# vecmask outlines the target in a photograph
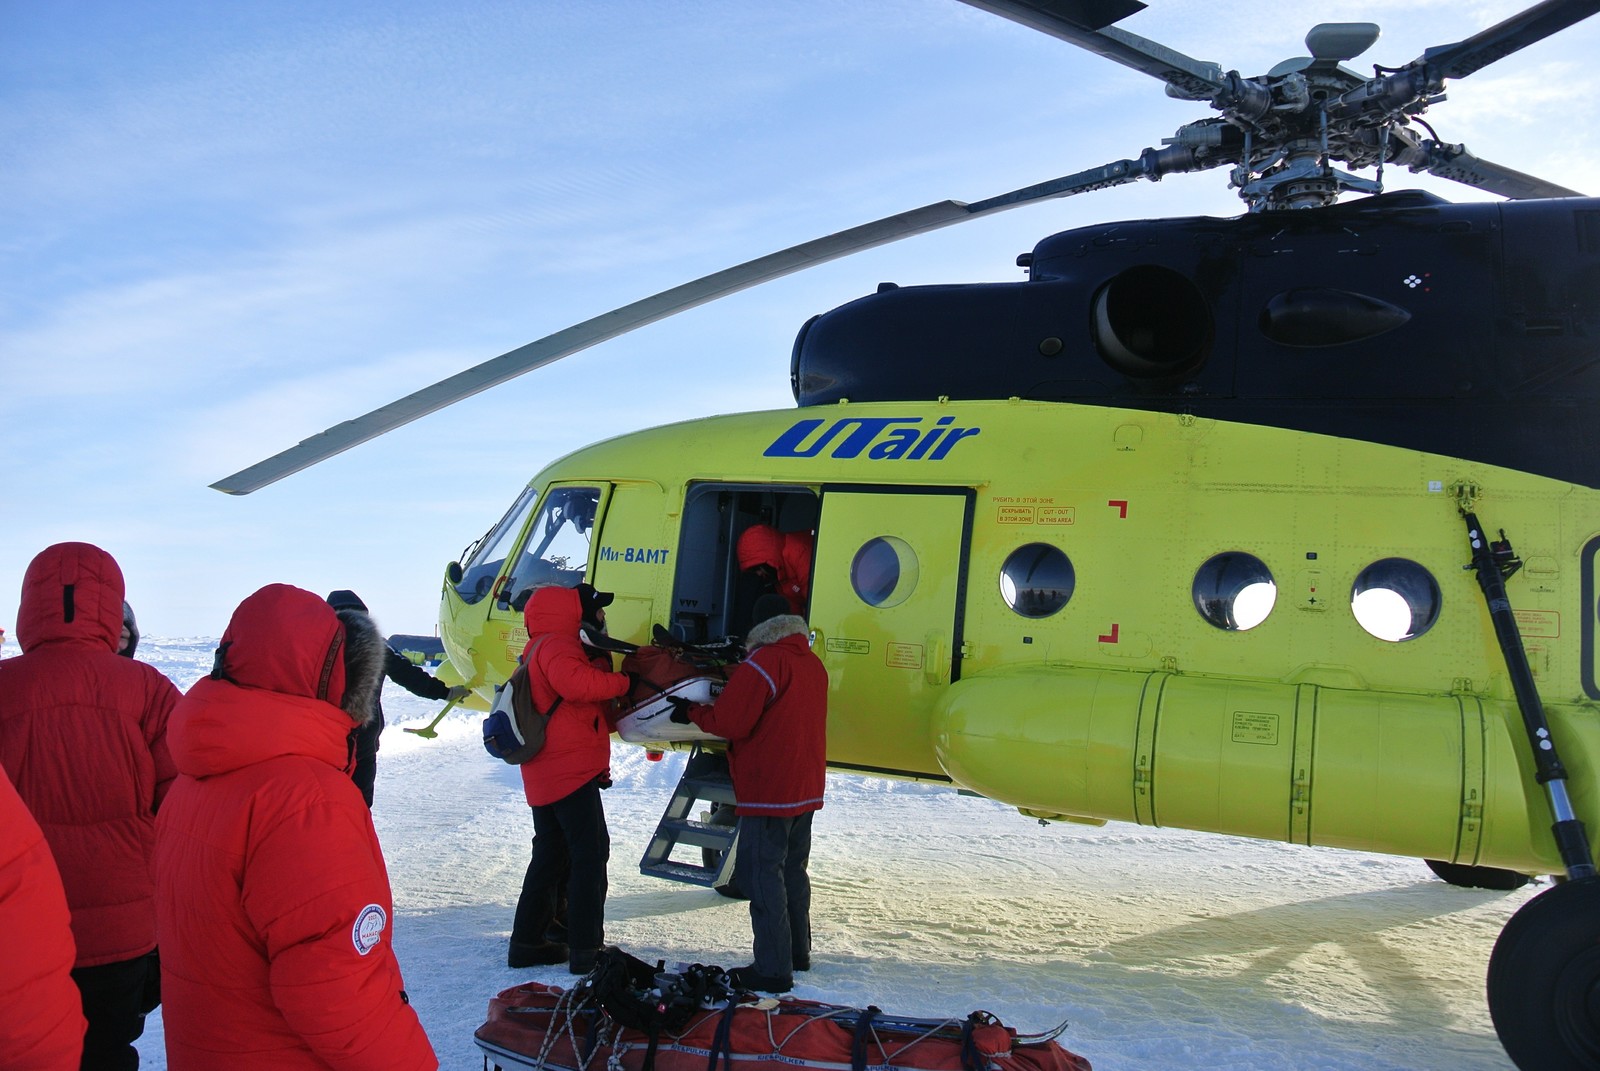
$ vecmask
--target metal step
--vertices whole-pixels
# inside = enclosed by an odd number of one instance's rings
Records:
[[[686,775],[680,782],[674,796],[681,794],[697,799],[721,803],[734,804],[736,800],[731,780],[711,777],[691,777]]]
[[[722,776],[692,776],[686,772],[676,787],[640,864],[641,874],[707,887],[715,887],[726,883],[731,874],[738,827],[704,822],[705,813],[696,813],[699,804],[732,804],[736,802],[731,781]],[[680,846],[701,855],[715,853],[712,866],[672,858],[673,851]]]
[[[641,873],[669,880],[711,888],[716,886],[719,872],[706,867],[668,860],[647,866],[641,865]]]
[[[725,851],[731,847],[736,836],[736,828],[692,820],[663,819],[657,830],[657,836],[670,834],[676,843]]]

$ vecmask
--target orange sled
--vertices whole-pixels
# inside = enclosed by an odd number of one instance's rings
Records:
[[[475,1042],[496,1071],[794,1071],[798,1068],[847,1071],[1090,1071],[1090,1063],[1053,1040],[1057,1032],[1037,1038],[1020,1037],[984,1011],[946,1020],[893,1018],[874,1007],[859,1009],[790,998],[761,998],[751,993],[735,994],[716,1006],[695,1008],[682,1022],[650,1033],[618,1023],[597,1001],[587,999],[582,982],[574,991],[527,982],[491,998],[487,1020],[475,1033]]]

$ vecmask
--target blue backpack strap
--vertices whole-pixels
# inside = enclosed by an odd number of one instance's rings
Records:
[[[734,1014],[738,1005],[736,998],[730,997],[715,1030],[708,1060],[707,1071],[717,1071],[717,1060],[719,1055],[723,1057],[724,1071],[732,1071],[731,1054],[731,1030]]]
[[[872,1032],[873,1021],[881,1012],[880,1007],[869,1005],[859,1016],[856,1023],[851,1048],[851,1063],[852,1071],[865,1071],[867,1064],[867,1041]]]
[[[964,1071],[984,1071],[988,1063],[977,1046],[974,1035],[976,1026],[988,1024],[997,1021],[987,1012],[979,1010],[971,1013],[962,1024],[960,1044],[961,1063]]]

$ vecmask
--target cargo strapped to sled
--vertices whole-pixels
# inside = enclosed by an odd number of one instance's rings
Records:
[[[621,669],[633,675],[634,683],[628,694],[618,700],[619,718],[616,724],[617,734],[628,743],[659,744],[692,741],[721,741],[721,737],[704,731],[692,723],[677,723],[670,720],[673,706],[669,698],[681,698],[695,704],[711,704],[721,692],[729,672],[725,648],[680,647],[640,646],[623,658]]]
[[[1022,1037],[986,1012],[945,1019],[910,1019],[886,1015],[875,1007],[860,1009],[791,998],[766,998],[728,986],[721,968],[697,965],[675,973],[656,967],[646,989],[649,967],[631,956],[616,976],[624,982],[623,1006],[614,995],[602,1004],[590,974],[571,991],[532,982],[505,990],[490,1000],[487,1020],[473,1035],[487,1062],[503,1071],[792,1071],[796,1066],[823,1071],[1091,1071],[1089,1062],[1054,1041],[1066,1024],[1045,1035]],[[645,1026],[646,1030],[617,1021],[619,1016]]]

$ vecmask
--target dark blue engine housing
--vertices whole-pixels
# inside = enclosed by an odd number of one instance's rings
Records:
[[[796,398],[802,406],[854,401],[1021,397],[1172,412],[1335,435],[1456,456],[1600,487],[1596,401],[1600,401],[1600,199],[1576,198],[1459,204],[1411,190],[1325,208],[1218,219],[1201,217],[1106,224],[1053,234],[1020,261],[1030,269],[1027,282],[885,288],[808,321],[796,341],[791,367]]]

